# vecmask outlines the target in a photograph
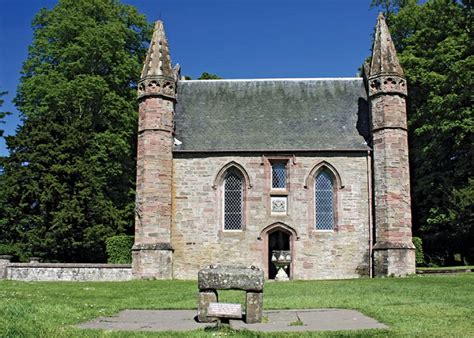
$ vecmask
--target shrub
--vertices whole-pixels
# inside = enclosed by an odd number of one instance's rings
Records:
[[[424,255],[422,245],[422,239],[418,237],[413,237],[412,239],[414,246],[415,244],[416,252],[416,265],[419,266],[423,266],[425,263]]]
[[[19,243],[0,243],[0,255],[9,255],[13,256],[11,261],[17,261],[24,262],[28,261],[29,256],[31,256],[30,252],[26,250],[25,246]]]
[[[134,243],[134,236],[119,235],[111,237],[106,240],[106,250],[108,259],[108,263],[123,264],[128,264],[132,262],[131,250]]]

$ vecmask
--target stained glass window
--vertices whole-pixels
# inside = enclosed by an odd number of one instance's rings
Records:
[[[224,181],[224,230],[241,230],[243,221],[243,179],[238,173],[231,171],[226,174]]]
[[[333,230],[334,226],[334,185],[333,180],[331,174],[326,171],[321,171],[318,175],[315,180],[315,226],[317,230]]]

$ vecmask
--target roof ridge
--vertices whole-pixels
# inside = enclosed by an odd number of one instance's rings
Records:
[[[338,77],[334,78],[265,78],[243,79],[220,79],[198,80],[180,80],[179,83],[198,82],[202,82],[200,83],[209,82],[253,82],[276,81],[341,81],[358,80],[362,81],[364,79],[361,77]]]

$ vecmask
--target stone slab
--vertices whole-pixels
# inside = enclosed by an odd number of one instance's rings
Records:
[[[266,317],[265,323],[247,324],[241,321],[231,320],[230,324],[233,329],[246,329],[254,331],[269,332],[280,332],[319,331],[354,330],[369,329],[384,329],[389,327],[355,310],[335,309],[318,309],[316,310],[296,310],[274,311],[264,311],[264,317]]]
[[[355,310],[333,309],[307,309],[303,310],[264,311],[263,315],[266,320],[266,323],[247,324],[240,320],[229,320],[231,327],[235,329],[247,329],[252,331],[271,332],[325,331],[342,330],[381,329],[387,329],[387,326]],[[142,331],[187,331],[201,329],[214,324],[196,322],[196,310],[125,310],[112,317],[103,317],[78,325],[79,328],[88,329]]]
[[[241,304],[227,303],[223,303],[211,302],[209,305],[207,315],[212,317],[227,318],[236,318],[241,319],[242,317],[242,308]]]
[[[254,267],[246,268],[248,267],[222,266],[210,266],[210,267],[202,269],[198,272],[198,286],[200,290],[220,290],[235,289],[247,291],[262,291],[264,284],[264,274],[261,269]]]

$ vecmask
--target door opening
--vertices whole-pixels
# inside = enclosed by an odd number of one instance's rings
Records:
[[[290,251],[290,237],[291,235],[286,232],[280,230],[276,230],[268,234],[268,275],[269,279],[274,279],[278,272],[275,266],[272,261],[273,252],[276,251],[285,250]],[[291,269],[290,264],[284,269],[290,279],[292,277],[290,274]]]

